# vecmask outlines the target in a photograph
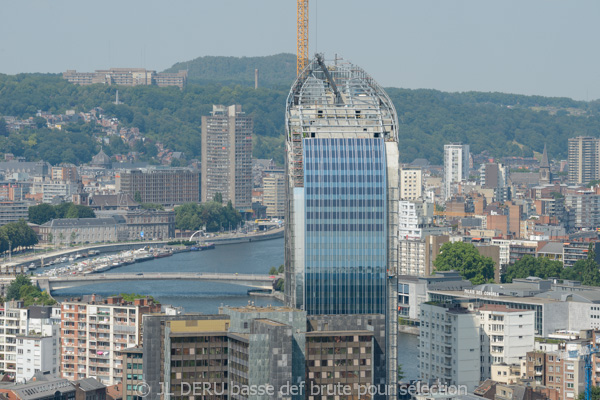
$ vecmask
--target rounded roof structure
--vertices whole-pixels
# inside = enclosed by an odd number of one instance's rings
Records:
[[[360,67],[339,59],[326,63],[321,54],[317,54],[294,83],[288,96],[286,110],[286,123],[289,141],[293,131],[301,131],[304,137],[315,137],[323,134],[346,137],[354,136],[360,131],[371,137],[381,137],[387,140],[397,141],[398,133],[397,115],[393,104],[383,89]]]
[[[109,156],[104,153],[102,147],[100,151],[97,155],[93,156],[92,161],[89,165],[108,168],[112,167],[112,163]]]

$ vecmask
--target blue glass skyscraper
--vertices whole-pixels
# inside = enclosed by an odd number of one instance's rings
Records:
[[[316,138],[304,139],[305,237],[305,272],[304,303],[307,314],[365,314],[372,313],[385,314],[386,294],[387,241],[386,184],[386,160],[383,138],[360,139],[354,138]]]
[[[285,297],[287,305],[306,310],[309,315],[324,314],[385,314],[388,320],[387,384],[395,382],[397,317],[396,273],[398,242],[399,158],[397,139],[397,116],[390,99],[371,77],[357,66],[337,60],[327,65],[318,54],[298,78],[288,97],[286,113],[286,183]]]

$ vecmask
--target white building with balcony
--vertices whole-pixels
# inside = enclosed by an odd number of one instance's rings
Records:
[[[491,366],[497,364],[518,365],[526,358],[526,354],[534,349],[535,327],[535,311],[511,308],[504,305],[485,304],[478,308],[470,307],[471,310],[475,310],[479,318],[480,328],[481,354],[481,380],[491,379]]]
[[[480,329],[478,317],[472,312],[457,305],[448,305],[432,303],[422,303],[420,313],[419,356],[419,378],[428,381],[437,381],[450,385],[466,385],[470,393],[480,384]]]

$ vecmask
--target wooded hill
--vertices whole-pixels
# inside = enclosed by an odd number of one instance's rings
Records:
[[[202,57],[187,63],[177,63],[170,70],[177,70],[187,65],[190,71],[189,85],[183,90],[150,86],[124,87],[96,85],[78,86],[68,83],[57,74],[21,74],[13,76],[0,75],[0,114],[23,118],[34,116],[38,109],[58,114],[68,109],[87,112],[94,107],[102,107],[108,116],[117,117],[126,126],[139,128],[141,133],[151,141],[160,141],[173,151],[183,151],[188,158],[200,158],[200,133],[201,117],[210,113],[213,104],[241,104],[246,113],[253,116],[255,125],[254,156],[260,158],[273,158],[281,165],[283,158],[285,100],[294,78],[293,55],[281,54],[276,56],[239,58],[225,57]],[[433,164],[442,164],[444,143],[459,142],[469,144],[474,154],[487,150],[491,156],[532,156],[534,151],[541,152],[546,142],[550,158],[567,159],[567,138],[580,135],[600,136],[600,101],[584,102],[570,99],[482,92],[448,93],[432,90],[416,90],[388,88],[387,92],[394,103],[399,117],[400,154],[403,162],[409,162],[416,158],[426,158]],[[0,149],[31,160],[44,159],[51,162],[66,161],[78,163],[90,161],[92,155],[99,150],[97,128],[79,124],[57,131],[51,131],[44,127],[36,127],[9,134],[0,127]],[[254,90],[254,69],[258,67],[264,87]],[[152,149],[142,147],[134,149],[150,159],[153,155]],[[121,105],[114,105],[115,93],[118,88]],[[115,145],[115,151],[127,149]]]

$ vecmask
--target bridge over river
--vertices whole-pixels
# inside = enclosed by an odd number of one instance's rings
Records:
[[[31,277],[33,282],[37,282],[40,288],[46,290],[50,293],[55,290],[65,289],[74,287],[115,281],[122,282],[126,281],[171,280],[196,281],[210,281],[245,286],[258,289],[273,289],[273,285],[280,277],[272,275],[242,274],[220,273],[112,273],[110,274],[93,274],[50,277]]]

